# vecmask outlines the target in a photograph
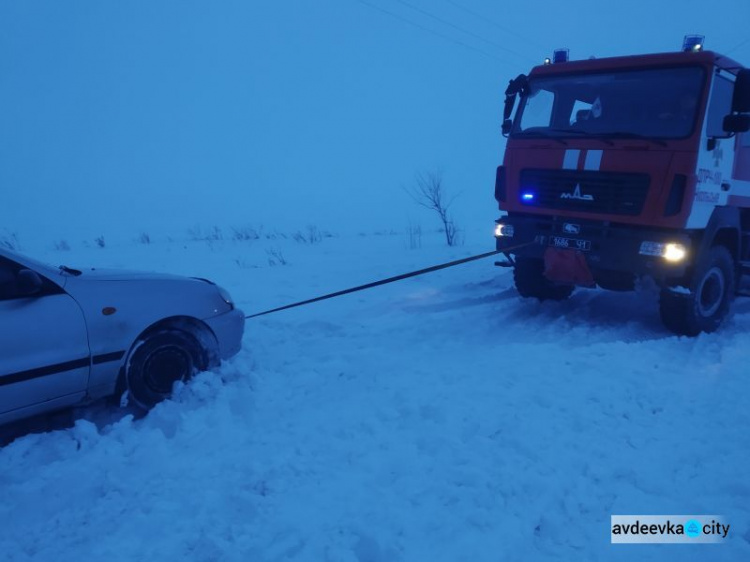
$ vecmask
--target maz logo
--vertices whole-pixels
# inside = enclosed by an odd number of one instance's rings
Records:
[[[588,201],[594,201],[594,197],[588,194],[584,195],[581,192],[580,184],[576,184],[574,191],[571,193],[562,193],[560,196],[561,199],[576,199]]]

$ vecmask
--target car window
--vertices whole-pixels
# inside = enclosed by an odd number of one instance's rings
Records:
[[[52,282],[45,276],[40,274],[42,282],[40,289],[31,295],[25,294],[20,294],[18,284],[18,275],[19,271],[31,268],[14,262],[4,257],[0,257],[0,301],[31,297],[36,298],[51,295],[59,294],[64,292],[59,286]]]
[[[4,259],[0,258],[0,300],[7,300],[17,298],[18,295],[16,279],[20,266]]]

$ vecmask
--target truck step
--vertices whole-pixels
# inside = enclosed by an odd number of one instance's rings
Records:
[[[500,267],[513,267],[514,263],[508,260],[504,260],[506,261],[498,261],[494,262],[494,265]]]
[[[746,275],[750,274],[750,261],[739,261],[739,265],[740,271],[741,274]]]

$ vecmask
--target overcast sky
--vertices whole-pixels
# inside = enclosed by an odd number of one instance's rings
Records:
[[[509,79],[531,68],[558,47],[570,47],[572,58],[679,50],[684,33],[706,34],[706,46],[750,65],[750,0],[553,1],[426,0],[122,1],[4,0],[0,5],[0,228],[49,234],[52,239],[76,225],[85,230],[137,232],[170,228],[182,231],[195,224],[252,224],[283,228],[311,224],[333,231],[403,228],[411,221],[432,227],[432,218],[413,204],[402,190],[419,170],[442,168],[448,191],[457,195],[455,210],[462,225],[491,223],[497,213],[493,197],[494,170],[500,161],[503,144],[499,133],[502,93]]]

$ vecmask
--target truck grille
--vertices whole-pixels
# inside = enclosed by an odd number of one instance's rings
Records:
[[[525,206],[567,210],[579,212],[620,215],[639,215],[642,209],[648,192],[649,178],[648,174],[638,174],[610,172],[568,170],[526,169],[521,172],[519,200]]]

